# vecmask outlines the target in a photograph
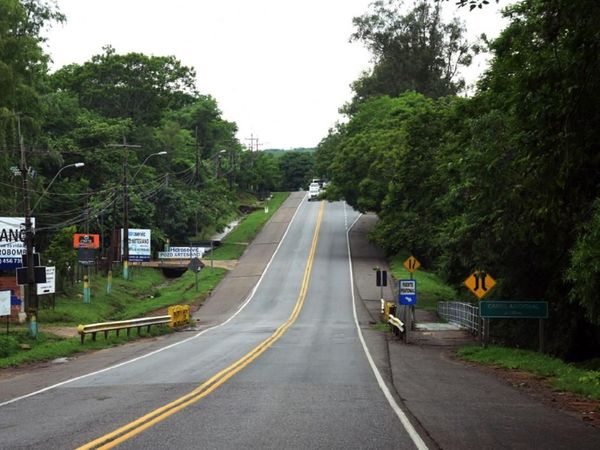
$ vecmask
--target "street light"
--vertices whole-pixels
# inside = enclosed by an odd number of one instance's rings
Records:
[[[131,178],[132,182],[136,177],[137,175],[145,164],[152,156],[165,155],[169,152],[166,151],[159,151],[161,152],[153,153],[151,154],[146,157],[135,173]]]
[[[25,204],[25,227],[26,237],[25,237],[27,256],[27,278],[26,301],[26,306],[29,312],[28,317],[30,336],[37,337],[37,325],[36,318],[38,307],[37,300],[37,294],[35,291],[35,278],[33,250],[34,238],[31,215],[41,200],[47,193],[49,189],[60,173],[65,169],[71,167],[79,168],[84,166],[84,163],[74,163],[61,168],[47,186],[32,209],[29,205],[29,198],[27,186],[27,174],[23,173],[24,182]],[[25,168],[25,164],[22,164],[22,173]]]
[[[47,193],[54,182],[58,177],[62,171],[66,169],[71,167],[80,168],[86,165],[82,162],[77,162],[79,163],[75,163],[64,166],[58,171],[48,185],[47,185],[42,194],[38,199],[34,206],[30,209],[32,213],[36,208],[42,199]]]
[[[129,233],[128,210],[129,197],[128,186],[128,159],[126,156],[124,163],[124,187],[123,210],[123,277],[126,281],[128,278],[129,245]],[[161,155],[166,155],[168,151],[162,151],[148,155],[137,170],[132,178],[133,181],[143,166],[152,156]]]
[[[215,161],[215,178],[218,178],[218,171],[220,164],[221,153],[222,154],[227,152],[228,151],[224,149],[222,150],[221,150],[212,157]]]

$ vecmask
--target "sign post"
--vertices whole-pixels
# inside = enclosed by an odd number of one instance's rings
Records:
[[[544,320],[548,318],[548,301],[543,301],[510,300],[512,301],[482,301],[480,304],[480,316],[489,323],[489,319],[494,318],[531,319],[538,319],[538,336],[539,352],[543,354],[545,345],[544,330]]]
[[[383,300],[383,287],[387,286],[387,272],[386,270],[382,270],[378,267],[376,267],[372,269],[376,271],[376,286],[381,288],[380,289],[380,299]]]
[[[410,280],[413,280],[413,275],[421,266],[420,262],[413,256],[411,254],[403,263],[403,265],[410,274]],[[412,330],[413,325],[415,321],[415,309],[414,305],[416,304],[416,283],[415,285],[415,296],[414,303],[408,307],[410,315],[410,322],[408,326],[407,325],[407,330]],[[405,320],[407,317],[405,314]],[[404,311],[406,312],[407,307]],[[408,333],[405,334],[408,335]]]
[[[496,282],[486,271],[476,270],[464,281],[464,285],[480,300],[492,290],[496,284]],[[483,318],[480,313],[481,319],[481,325],[480,340],[483,348],[486,348],[489,340],[489,318]]]
[[[190,263],[188,265],[188,269],[193,271],[194,273],[195,271],[195,290],[198,291],[198,275],[201,269],[205,266],[198,257],[191,259]]]

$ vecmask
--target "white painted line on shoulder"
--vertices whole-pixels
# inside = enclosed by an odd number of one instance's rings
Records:
[[[351,291],[354,320],[363,349],[380,388],[388,401],[392,409],[398,417],[400,421],[418,450],[428,450],[427,446],[411,423],[407,416],[395,400],[376,366],[364,339],[357,317],[356,306],[356,301],[354,291],[354,285],[352,259],[349,236],[350,229],[354,226],[361,216],[360,214],[351,225],[346,234],[349,263]]]

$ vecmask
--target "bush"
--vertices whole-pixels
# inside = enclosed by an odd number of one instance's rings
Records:
[[[6,336],[0,336],[0,357],[3,358],[7,357],[19,351],[19,342],[15,337],[8,335]]]

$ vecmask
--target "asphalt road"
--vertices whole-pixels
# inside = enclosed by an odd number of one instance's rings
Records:
[[[386,397],[363,348],[354,316],[346,230],[358,215],[343,204],[300,201],[296,214],[288,228],[275,221],[271,224],[273,236],[285,236],[269,264],[263,256],[274,250],[278,241],[266,239],[254,248],[256,264],[240,271],[228,281],[239,294],[258,282],[257,288],[248,292],[248,302],[223,324],[173,342],[171,347],[147,356],[140,350],[136,361],[57,386],[42,393],[0,406],[0,448],[73,448],[92,443],[89,448],[107,443],[125,448],[413,448],[421,439],[405,419],[406,430],[399,417],[404,417]],[[225,295],[217,291],[205,317],[207,326],[216,324],[238,307]]]

